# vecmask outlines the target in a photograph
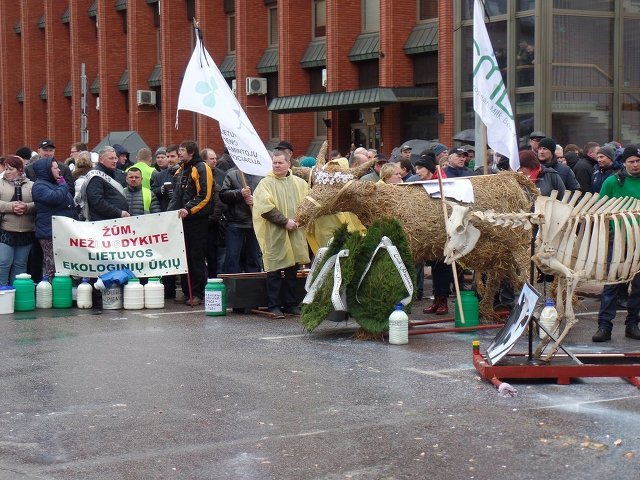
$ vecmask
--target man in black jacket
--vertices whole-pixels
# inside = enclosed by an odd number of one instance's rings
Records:
[[[539,141],[537,155],[541,165],[545,167],[554,169],[561,177],[565,186],[566,190],[573,191],[580,190],[580,187],[573,171],[566,164],[559,163],[555,155],[555,152],[557,144],[553,138],[546,137]]]
[[[93,221],[112,219],[130,216],[128,212],[128,203],[125,197],[123,185],[124,181],[124,174],[116,168],[118,160],[116,152],[112,146],[105,146],[100,149],[98,153],[98,163],[94,169],[87,174],[86,187],[86,200],[89,211],[88,220]]]
[[[205,261],[208,220],[213,207],[214,178],[210,167],[200,158],[198,146],[195,142],[189,140],[181,143],[178,150],[181,166],[175,176],[176,180],[173,197],[170,202],[168,210],[178,210],[178,215],[183,221],[183,226],[187,260],[191,291],[189,289],[189,283],[186,275],[182,275],[181,284],[182,290],[185,295],[187,305],[196,306],[201,304],[206,284],[206,261]]]
[[[227,221],[226,238],[226,251],[224,269],[225,273],[240,273],[257,272],[261,271],[260,250],[253,226],[251,207],[253,203],[253,192],[263,177],[254,175],[244,174],[234,167],[227,172],[220,194],[221,201],[228,205],[226,215]]]

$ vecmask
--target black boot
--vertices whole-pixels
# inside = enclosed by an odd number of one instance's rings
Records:
[[[592,337],[592,341],[595,342],[605,342],[611,340],[611,331],[601,326],[599,326],[597,331]]]
[[[628,339],[629,338],[637,340],[640,340],[640,329],[637,324],[635,325],[627,325],[625,329],[625,335]]]
[[[279,318],[283,318],[281,307],[281,289],[283,281],[281,271],[277,271],[267,272],[267,284],[268,306],[268,311]]]
[[[300,315],[301,311],[300,311],[298,299],[296,298],[297,282],[297,273],[298,267],[295,265],[284,270],[283,288],[284,310],[285,313],[296,315]]]

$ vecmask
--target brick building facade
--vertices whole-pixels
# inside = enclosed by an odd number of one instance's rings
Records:
[[[0,153],[11,153],[24,144],[34,146],[41,138],[50,137],[63,149],[81,139],[82,110],[81,65],[85,66],[88,87],[86,116],[90,148],[112,131],[136,130],[151,148],[189,138],[222,150],[217,121],[189,112],[180,112],[179,130],[174,129],[181,78],[195,45],[192,18],[199,20],[204,43],[267,146],[285,138],[296,146],[296,155],[314,154],[325,137],[333,147],[347,153],[352,144],[378,148],[388,154],[403,141],[414,138],[437,139],[451,146],[455,131],[474,127],[471,78],[471,39],[473,0],[359,0],[0,0]],[[640,33],[640,2],[627,0],[617,9],[615,0],[544,2],[529,0],[484,0],[492,39],[512,102],[521,141],[534,129],[551,132],[560,143],[615,140],[638,141],[640,121],[640,68],[635,50]],[[535,50],[534,60],[523,65],[519,54],[523,44]],[[584,33],[596,29],[598,36]],[[255,94],[247,94],[248,83]]]
[[[87,125],[90,148],[112,131],[136,130],[151,148],[189,138],[222,150],[216,121],[188,112],[180,112],[180,129],[175,131],[176,109],[181,80],[194,43],[191,17],[197,18],[204,35],[204,43],[228,80],[236,86],[238,99],[267,145],[284,138],[296,145],[296,155],[314,151],[323,135],[328,135],[332,147],[347,150],[353,141],[388,150],[406,138],[400,121],[402,107],[383,96],[394,89],[414,87],[414,66],[403,48],[416,23],[416,1],[381,0],[379,7],[380,25],[371,51],[353,52],[363,34],[358,20],[362,15],[360,2],[297,0],[286,1],[254,0],[197,0],[160,2],[151,0],[56,0],[24,1],[0,0],[0,152],[8,153],[25,144],[33,147],[41,138],[52,137],[63,153],[71,143],[81,140],[82,100],[81,64],[85,66],[87,86]],[[269,108],[275,98],[283,99],[347,91],[362,92],[365,86],[371,91],[368,97],[323,108],[321,103],[306,110],[285,105],[272,112]],[[428,100],[444,113],[444,120],[430,136],[451,137],[453,131],[452,94],[438,105],[434,94]],[[246,78],[262,77],[268,79],[267,95],[246,95]],[[325,53],[308,69],[301,63],[314,40]],[[139,91],[155,91],[156,105],[139,104]],[[440,18],[440,31],[452,35],[452,19]],[[372,138],[354,138],[353,125],[360,125]],[[375,85],[365,78],[372,69],[379,69]],[[314,10],[325,5],[326,19],[320,19]],[[314,24],[323,23],[324,35],[315,35]],[[439,53],[444,61],[452,55]],[[327,83],[322,87],[323,68]],[[450,39],[439,43],[452,46]],[[356,55],[366,59],[350,61]],[[445,8],[441,15],[452,15]]]

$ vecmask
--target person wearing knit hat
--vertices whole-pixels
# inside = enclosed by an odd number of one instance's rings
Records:
[[[439,143],[435,143],[437,144],[432,145],[430,150],[434,155],[436,166],[440,161],[441,159],[448,156],[448,148],[446,145]]]
[[[622,156],[624,163],[624,168],[615,175],[611,175],[604,181],[600,190],[600,195],[612,198],[631,197],[640,200],[640,149],[638,145],[629,145],[624,150]],[[610,340],[613,326],[613,321],[616,317],[616,306],[618,295],[618,285],[604,285],[601,295],[601,302],[598,314],[598,329],[592,338],[592,342],[605,342]],[[640,312],[640,274],[636,274],[632,280],[627,305],[627,313],[625,321],[625,337],[636,340],[640,340],[639,316]],[[610,229],[608,252],[613,250],[614,235]]]
[[[549,150],[551,152],[555,152],[557,144],[555,140],[549,137],[545,137],[541,139],[539,143],[538,148],[545,148]]]
[[[593,174],[591,186],[591,193],[599,193],[604,182],[608,177],[616,173],[619,169],[614,166],[615,156],[615,151],[613,147],[609,146],[602,147],[600,146],[596,155],[597,167]]]
[[[560,176],[567,190],[572,191],[580,190],[580,186],[572,169],[565,164],[559,163],[557,158],[555,157],[555,153],[557,142],[553,139],[549,137],[545,137],[539,141],[537,155],[538,159],[543,166],[554,169]]]
[[[620,157],[620,161],[624,163],[626,169],[626,164],[628,159],[632,157],[640,157],[640,146],[638,145],[630,145],[626,147],[625,147]]]
[[[304,156],[300,161],[300,166],[302,167],[306,167],[310,168],[316,165],[317,161],[314,157],[308,156]]]
[[[25,164],[31,159],[33,151],[28,147],[26,146],[21,146],[23,147],[18,148],[15,153],[18,157],[22,158]]]
[[[155,169],[159,171],[165,169],[168,165],[167,152],[165,147],[161,146],[155,152],[154,156],[155,162],[155,166],[154,164]]]

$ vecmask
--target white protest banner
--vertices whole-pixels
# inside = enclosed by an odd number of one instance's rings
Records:
[[[271,158],[267,150],[241,106],[203,44],[200,29],[196,28],[196,43],[194,51],[185,72],[179,95],[176,119],[176,128],[178,128],[178,116],[179,110],[187,110],[203,114],[218,121],[220,125],[221,135],[225,145],[238,168],[245,173],[254,175],[265,176],[271,169]]]
[[[513,112],[489,36],[484,21],[484,10],[481,0],[474,0],[473,47],[473,76],[474,110],[481,118],[487,129],[487,143],[492,149],[509,158],[511,170],[517,171],[519,167],[519,157],[518,144]]]
[[[53,245],[56,273],[94,278],[111,271],[127,268],[138,277],[149,277],[187,273],[187,264],[182,222],[175,211],[92,222],[81,222],[65,217],[53,216]]]

